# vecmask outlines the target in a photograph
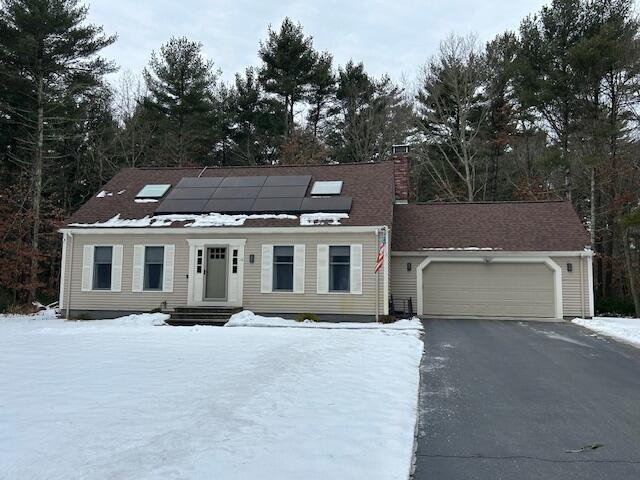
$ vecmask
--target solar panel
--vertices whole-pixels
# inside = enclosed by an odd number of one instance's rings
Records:
[[[264,186],[260,191],[258,195],[259,198],[280,198],[289,197],[293,198],[300,197],[304,197],[308,186],[286,186],[270,187]]]
[[[214,193],[216,189],[214,188],[174,188],[167,196],[167,200],[198,199],[209,199]]]
[[[282,176],[269,176],[264,184],[264,187],[294,186],[302,186],[307,187],[311,180],[311,175],[284,175]]]
[[[322,197],[320,198],[304,198],[301,207],[301,211],[306,213],[317,212],[325,212],[329,213],[342,212],[348,212],[351,210],[352,202],[352,197]]]
[[[227,177],[223,180],[219,186],[224,188],[235,187],[259,187],[263,186],[266,180],[267,176],[249,176],[245,177]]]
[[[255,199],[260,191],[260,187],[237,187],[233,188],[218,188],[213,195],[212,198],[250,198]]]
[[[206,199],[176,200],[171,200],[167,199],[161,203],[161,205],[154,212],[160,214],[165,213],[201,213],[207,201]]]
[[[254,203],[252,210],[256,213],[299,213],[301,204],[303,200],[302,198],[257,198]]]
[[[180,181],[176,186],[176,188],[212,188],[218,187],[223,180],[223,177],[183,177]]]
[[[208,201],[204,207],[204,212],[231,213],[251,213],[253,204],[255,200],[251,198],[249,199],[213,199]]]

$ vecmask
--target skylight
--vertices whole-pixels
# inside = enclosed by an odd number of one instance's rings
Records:
[[[167,191],[171,186],[170,184],[147,184],[140,190],[136,196],[136,198],[161,198]]]
[[[315,181],[311,191],[311,195],[338,195],[341,193],[343,182],[341,181]]]

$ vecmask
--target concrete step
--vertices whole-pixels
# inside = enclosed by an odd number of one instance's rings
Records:
[[[175,313],[201,313],[224,314],[231,315],[238,312],[242,311],[242,308],[238,307],[211,307],[204,306],[200,307],[175,307],[174,310]]]
[[[174,312],[168,312],[172,319],[201,319],[205,320],[207,319],[226,320],[233,314],[226,312],[189,312],[178,311]]]

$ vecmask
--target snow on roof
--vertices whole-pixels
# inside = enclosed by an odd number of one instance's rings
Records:
[[[121,228],[126,227],[166,227],[175,222],[186,222],[184,227],[210,227],[233,226],[242,226],[248,220],[266,219],[285,220],[294,220],[299,217],[287,214],[250,214],[230,215],[217,213],[197,214],[174,214],[146,216],[139,219],[123,219],[119,213],[105,222],[83,223],[73,223],[68,226],[79,227]],[[340,220],[349,218],[348,214],[342,213],[314,213],[300,215],[300,225],[304,226],[329,224],[334,225],[340,225]]]

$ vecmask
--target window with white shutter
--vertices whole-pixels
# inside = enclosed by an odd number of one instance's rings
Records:
[[[273,267],[273,245],[262,245],[261,266],[261,293],[272,293],[272,287],[273,275],[272,271]]]
[[[323,294],[328,293],[329,289],[329,245],[318,244],[317,247],[317,294]]]

